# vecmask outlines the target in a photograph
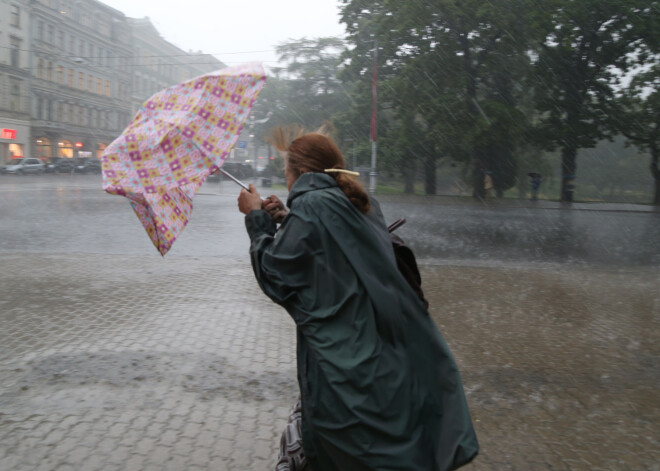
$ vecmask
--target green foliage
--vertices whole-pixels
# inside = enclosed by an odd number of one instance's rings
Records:
[[[477,197],[482,190],[483,174],[489,172],[499,195],[516,185],[522,192],[529,184],[527,172],[543,172],[545,189],[555,184],[554,174],[576,174],[578,155],[585,160],[584,172],[598,163],[578,151],[623,132],[630,143],[652,154],[657,147],[658,86],[657,69],[660,29],[657,0],[548,0],[540,4],[535,0],[434,0],[407,2],[396,0],[340,0],[342,22],[346,27],[346,42],[331,38],[292,40],[277,47],[282,60],[288,64],[261,92],[273,114],[267,127],[295,122],[312,129],[330,120],[349,167],[369,167],[371,158],[370,123],[372,108],[372,72],[375,64],[378,72],[378,165],[380,174],[403,179],[404,192],[413,192],[422,175],[427,193],[435,193],[435,168],[450,162],[471,176]],[[621,159],[640,158],[617,152],[612,164],[620,175],[632,168]],[[552,157],[559,155],[558,173],[550,168]],[[633,70],[637,75],[629,85],[621,79],[630,77]],[[587,185],[587,178],[577,179]]]
[[[289,118],[289,123],[297,123],[308,129],[318,128],[327,121],[334,114],[346,108],[348,99],[337,76],[337,72],[340,62],[340,54],[344,47],[342,39],[327,37],[312,39],[303,38],[280,44],[275,48],[281,62],[287,63],[286,74],[288,84],[285,94],[281,97],[282,115]]]

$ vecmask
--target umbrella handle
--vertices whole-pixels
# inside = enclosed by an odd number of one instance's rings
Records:
[[[404,218],[400,218],[388,226],[388,230],[390,233],[397,229],[401,226],[406,222],[406,219]]]
[[[228,177],[243,188],[248,191],[250,191],[250,190],[249,186],[248,186],[226,171],[220,167],[219,171]]]

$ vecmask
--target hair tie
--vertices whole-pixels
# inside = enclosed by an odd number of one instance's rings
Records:
[[[325,169],[324,172],[327,173],[341,173],[354,177],[359,177],[361,173],[343,169]]]

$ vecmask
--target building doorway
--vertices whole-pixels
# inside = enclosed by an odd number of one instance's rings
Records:
[[[45,137],[41,137],[36,139],[35,144],[36,142],[36,157],[43,161],[51,159],[52,155],[52,145],[50,139]]]

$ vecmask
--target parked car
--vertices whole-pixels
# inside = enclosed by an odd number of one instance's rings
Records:
[[[58,173],[71,173],[74,168],[74,163],[73,159],[69,158],[59,158],[54,165],[54,171]]]
[[[44,171],[47,173],[55,173],[56,171],[57,159],[51,159],[44,162]]]
[[[83,158],[76,161],[74,171],[78,173],[95,173],[100,174],[102,170],[101,162],[97,159],[89,158]]]
[[[0,172],[4,174],[14,174],[18,175],[32,173],[39,174],[44,173],[45,167],[42,161],[37,158],[18,158],[12,160],[0,168]]]

